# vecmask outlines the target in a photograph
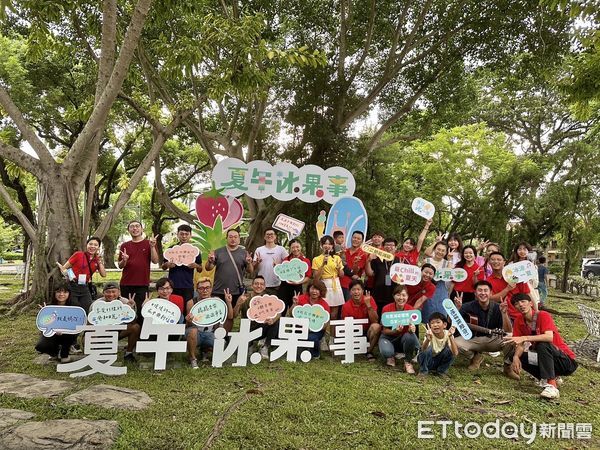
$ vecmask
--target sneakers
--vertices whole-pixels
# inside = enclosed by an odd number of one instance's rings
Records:
[[[72,354],[81,354],[82,352],[82,351],[79,345],[71,345],[70,348],[69,353]]]
[[[506,376],[511,379],[518,381],[520,380],[520,375],[513,371],[511,365],[505,364],[504,367],[503,371]]]
[[[395,367],[396,365],[396,359],[394,357],[390,357],[386,359],[386,365],[390,367]]]
[[[558,388],[548,384],[540,394],[540,397],[547,399],[558,399],[560,396]]]
[[[478,370],[484,358],[483,354],[476,352],[471,360],[469,365],[468,368],[470,370]]]
[[[128,353],[126,352],[124,356],[124,361],[127,363],[133,363],[137,362],[137,361],[132,351]]]
[[[259,352],[262,358],[266,360],[269,359],[269,355],[268,348],[266,345],[264,345],[260,348]]]
[[[398,360],[400,360],[404,358],[405,356],[405,354],[403,353],[396,353],[395,355],[395,359]]]
[[[548,384],[547,379],[540,379],[537,384],[541,387],[543,388],[547,386]],[[555,379],[557,386],[561,386],[562,385],[564,381],[562,378],[563,377],[558,377]]]
[[[416,373],[415,372],[413,365],[409,362],[405,362],[404,365],[404,366],[406,373],[411,374],[411,375]]]
[[[191,359],[190,361],[190,365],[192,369],[198,369],[198,364],[197,359]]]
[[[60,360],[61,363],[67,363],[71,362],[71,360],[70,356],[66,356],[68,357],[61,357]]]

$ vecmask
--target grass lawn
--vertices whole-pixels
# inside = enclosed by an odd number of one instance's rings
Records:
[[[119,422],[122,431],[114,448],[174,449],[201,448],[370,448],[410,447],[487,448],[512,449],[526,447],[524,440],[498,439],[458,439],[451,431],[445,440],[441,438],[441,426],[434,427],[435,439],[417,439],[417,421],[422,420],[448,420],[483,424],[494,421],[522,423],[530,431],[532,423],[591,423],[593,427],[592,440],[545,439],[538,436],[531,448],[600,448],[600,418],[598,411],[600,372],[582,367],[561,387],[561,400],[554,402],[541,401],[538,396],[541,389],[526,377],[519,383],[503,378],[501,358],[488,357],[478,372],[467,372],[468,360],[460,357],[451,369],[449,381],[432,376],[421,382],[397,369],[386,368],[381,361],[369,363],[360,357],[357,363],[346,366],[328,356],[309,363],[264,362],[252,367],[214,369],[205,364],[198,370],[189,369],[183,354],[170,356],[166,366],[178,365],[182,367],[159,372],[133,367],[122,377],[93,376],[73,380],[79,390],[94,384],[106,383],[145,391],[154,401],[148,409],[138,412],[110,410],[98,407],[68,405],[61,398],[46,400],[26,400],[7,395],[0,395],[0,407],[22,409],[36,413],[36,420],[66,418],[111,419]],[[15,318],[0,317],[0,371],[26,373],[36,377],[71,380],[67,375],[56,373],[55,367],[34,364],[34,347],[38,334],[35,324],[35,312]],[[582,339],[587,333],[581,319],[556,316],[557,324],[566,340]],[[577,313],[576,303],[583,302],[600,310],[600,304],[581,298],[559,298],[550,296],[549,307],[564,313]],[[13,276],[0,277],[0,302],[6,302],[19,287]]]

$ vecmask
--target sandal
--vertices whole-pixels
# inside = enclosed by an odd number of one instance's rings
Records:
[[[369,351],[366,355],[366,357],[368,361],[372,361],[375,360],[375,356],[370,352]]]

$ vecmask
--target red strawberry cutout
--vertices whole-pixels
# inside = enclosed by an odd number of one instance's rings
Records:
[[[208,227],[213,228],[218,215],[221,216],[222,220],[226,218],[229,212],[229,201],[221,194],[222,190],[217,190],[213,182],[211,190],[208,191],[200,195],[196,200],[196,214],[200,222]]]

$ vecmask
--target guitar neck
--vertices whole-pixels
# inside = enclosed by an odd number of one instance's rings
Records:
[[[499,330],[491,329],[477,325],[472,324],[467,322],[467,326],[473,331],[486,334],[491,336],[492,335],[505,336],[507,333],[502,330]]]

